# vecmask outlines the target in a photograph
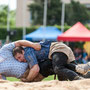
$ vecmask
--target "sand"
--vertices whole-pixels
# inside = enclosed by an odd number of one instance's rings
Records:
[[[70,81],[60,81],[56,80],[46,81],[36,82],[30,83],[18,82],[20,81],[16,82],[13,82],[5,80],[0,80],[0,90],[90,90],[90,79],[86,79],[82,80]]]

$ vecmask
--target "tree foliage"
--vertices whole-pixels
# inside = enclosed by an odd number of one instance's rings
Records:
[[[0,8],[0,25],[6,25],[7,23],[7,10],[8,12],[7,8],[9,7],[1,5]]]
[[[7,24],[7,20],[8,10],[8,6],[6,5],[1,5],[0,8],[0,26],[6,26]],[[9,17],[10,23],[11,26],[15,26],[15,17],[16,13],[15,15],[16,12],[14,11],[10,11],[9,15],[10,13],[10,19]]]
[[[79,21],[83,23],[90,19],[90,17],[88,9],[83,5],[78,2],[76,2],[72,0],[71,0],[71,4],[66,5],[66,19],[65,17],[66,23],[68,23],[70,25],[74,24]]]
[[[83,23],[87,21],[88,20],[90,20],[90,13],[88,9],[83,5],[78,2],[76,2],[73,0],[71,0],[71,3],[70,4],[66,4],[65,7],[65,23],[69,25],[72,25],[79,21]],[[62,4],[60,0],[46,0],[48,1],[47,16],[47,25],[56,25],[54,24],[60,25],[61,23],[61,16]],[[34,3],[29,5],[29,9],[32,14],[32,18],[33,22],[32,24],[41,24],[42,26],[43,22],[43,18],[44,6],[44,0],[33,0],[36,2]]]
[[[58,24],[60,25],[61,20],[60,22],[61,18],[61,4],[60,0],[46,0],[48,1],[47,12],[47,25],[51,25]],[[44,0],[39,0],[39,3],[38,1],[37,3],[38,0],[35,0],[36,3],[34,3],[30,5],[29,4],[29,9],[32,14],[33,25],[34,24],[41,24],[42,25],[43,24],[43,20],[44,8]]]

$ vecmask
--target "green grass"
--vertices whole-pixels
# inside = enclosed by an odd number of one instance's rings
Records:
[[[54,75],[50,76],[49,76],[42,81],[47,81],[54,80]],[[12,77],[7,77],[7,80],[12,81],[21,81],[19,79]]]
[[[50,76],[49,76],[42,81],[47,81],[54,80],[54,75]],[[57,78],[56,79],[57,81]]]
[[[53,80],[54,76],[49,76],[46,78],[42,80],[45,81]]]
[[[7,80],[12,81],[21,81],[19,79],[12,77],[7,77]]]

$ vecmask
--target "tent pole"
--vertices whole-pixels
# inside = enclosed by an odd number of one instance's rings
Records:
[[[44,11],[43,24],[43,30],[45,33],[46,28],[45,30],[46,27],[47,19],[47,0],[44,0]],[[44,36],[43,39],[44,42],[45,40],[45,34],[42,36]]]
[[[9,6],[10,4],[10,0],[8,2],[8,8],[7,21],[7,30],[8,34],[6,38],[6,42],[9,42],[10,38],[9,32],[10,30],[10,10]]]
[[[25,12],[26,6],[25,5],[26,1],[24,0],[23,1],[23,14],[22,12],[23,16],[23,38],[25,41],[26,29],[26,19],[25,21],[26,16]]]
[[[65,12],[65,4],[66,3],[62,2],[62,9],[61,22],[61,31],[64,32],[64,24]]]

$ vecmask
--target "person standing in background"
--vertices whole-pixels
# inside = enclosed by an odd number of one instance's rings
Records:
[[[0,40],[0,49],[2,46],[2,40]]]

